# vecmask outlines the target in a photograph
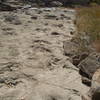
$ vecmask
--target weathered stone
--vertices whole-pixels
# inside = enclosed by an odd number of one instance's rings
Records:
[[[89,78],[87,79],[92,79],[92,77],[96,70],[100,68],[100,54],[98,53],[93,53],[91,54],[87,57],[87,58],[82,61],[81,62],[78,66],[80,70],[80,74],[83,76]]]
[[[77,43],[69,41],[65,41],[63,44],[64,52],[66,56],[72,56],[78,53],[78,51],[79,47],[78,49],[79,45]]]
[[[82,96],[82,100],[100,100],[100,69],[98,69],[94,74],[92,80],[92,84],[90,89],[88,93]]]
[[[61,7],[63,4],[61,2],[57,1],[52,1],[50,4],[50,6],[55,7]]]
[[[16,8],[11,6],[7,4],[0,3],[0,11],[11,11],[16,10]]]
[[[89,54],[86,52],[81,53],[77,54],[72,57],[72,63],[76,66],[78,66],[79,63],[87,57],[88,57]]]

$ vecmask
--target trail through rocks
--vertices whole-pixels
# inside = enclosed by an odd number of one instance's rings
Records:
[[[68,40],[69,40],[74,36],[71,33],[76,31],[73,21],[75,20],[75,10],[63,8],[31,8],[27,9],[24,9],[13,12],[0,12],[0,100],[81,100],[81,96],[82,94],[87,92],[88,91],[88,87],[87,87],[81,83],[81,78],[78,72],[78,69],[73,65],[71,63],[68,58],[64,53],[63,43]]]

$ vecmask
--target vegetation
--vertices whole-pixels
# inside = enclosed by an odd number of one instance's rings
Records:
[[[94,47],[96,47],[97,50],[100,51],[99,48],[100,50],[100,6],[94,6],[92,7],[85,7],[78,9],[77,18],[77,22],[76,22],[78,30],[78,33],[81,33],[76,37],[80,37],[78,38],[82,37],[83,33],[82,35],[82,32],[86,33],[86,34],[89,38],[92,45],[93,43]],[[82,47],[84,43],[83,42],[85,41],[82,41]],[[96,1],[97,1],[97,0],[93,0]],[[100,0],[98,0],[99,2]]]
[[[91,0],[91,1],[96,3],[99,4],[100,4],[100,0]]]

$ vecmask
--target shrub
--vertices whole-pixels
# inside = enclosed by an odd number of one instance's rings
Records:
[[[80,38],[83,37],[83,34],[81,34],[83,32],[87,33],[86,34],[89,38],[90,43],[92,44],[97,43],[98,40],[99,42],[98,44],[100,44],[100,10],[100,6],[95,6],[93,7],[88,7],[80,8],[77,13],[77,23],[76,21],[78,31],[80,34],[79,34],[76,36]],[[82,39],[82,41],[80,40],[83,46],[84,42]],[[100,49],[100,46],[99,47]]]

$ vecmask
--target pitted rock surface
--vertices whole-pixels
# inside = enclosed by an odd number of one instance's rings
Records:
[[[76,14],[75,10],[63,8],[64,9],[56,8],[30,8],[28,9],[24,9],[13,12],[0,12],[0,100],[81,100],[81,95],[87,92],[88,88],[84,85],[81,82],[81,78],[76,67],[71,64],[68,57],[64,55],[64,50],[63,45],[64,41],[71,40],[72,36],[69,31],[76,31],[73,21],[75,20],[75,14]],[[48,16],[48,18],[45,17]]]

